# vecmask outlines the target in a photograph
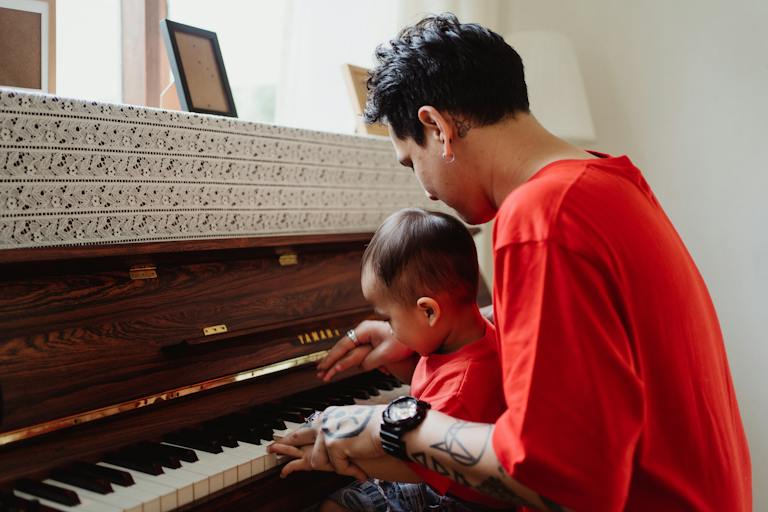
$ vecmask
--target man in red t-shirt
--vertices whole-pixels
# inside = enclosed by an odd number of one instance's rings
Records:
[[[295,433],[287,442],[298,445],[314,441],[313,467],[361,477],[361,460],[386,453],[392,428],[388,413],[399,413],[398,439],[408,457],[435,457],[455,479],[487,494],[542,510],[647,511],[748,511],[752,508],[750,459],[717,316],[706,287],[685,246],[640,173],[628,158],[586,152],[548,133],[529,111],[522,61],[501,37],[475,24],[460,24],[452,15],[428,17],[377,49],[378,66],[370,74],[366,121],[386,121],[400,162],[412,168],[428,195],[452,206],[468,223],[482,223],[494,218],[494,314],[500,350],[507,411],[494,424],[458,429],[456,419],[431,411],[426,414],[399,410],[392,405],[374,410],[365,428],[324,431],[321,423]],[[345,408],[333,412],[336,424],[362,411]],[[441,450],[449,441],[466,455],[459,459],[457,450]]]

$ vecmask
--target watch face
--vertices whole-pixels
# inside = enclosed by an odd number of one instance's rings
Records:
[[[417,412],[417,405],[415,400],[410,399],[408,400],[398,401],[391,404],[389,410],[389,415],[392,421],[401,421],[416,417]]]

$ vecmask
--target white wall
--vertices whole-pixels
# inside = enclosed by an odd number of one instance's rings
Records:
[[[57,24],[56,43],[57,61],[56,65],[57,75],[56,95],[117,103],[122,102],[122,80],[121,65],[122,61],[120,4],[119,0],[57,0],[56,5]]]
[[[768,510],[768,396],[765,378],[768,372],[768,213],[764,196],[768,191],[768,6],[764,0],[738,0],[726,2],[692,0],[628,2],[601,0],[523,2],[515,0],[504,5],[505,32],[533,29],[555,29],[571,37],[579,56],[598,136],[594,147],[616,154],[627,153],[643,171],[685,241],[710,288],[724,332],[731,368],[751,448],[755,510]]]

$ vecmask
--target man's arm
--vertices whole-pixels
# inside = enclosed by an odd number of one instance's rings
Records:
[[[491,438],[494,425],[462,421],[435,411],[430,411],[425,420],[418,428],[404,436],[406,450],[411,459],[427,468],[445,475],[460,484],[474,489],[481,493],[506,502],[542,510],[560,511],[564,509],[549,500],[543,499],[534,491],[511,478],[501,465],[493,449]]]
[[[563,510],[559,505],[539,496],[536,492],[509,477],[500,464],[491,444],[493,425],[467,422],[430,410],[421,426],[403,436],[407,452],[414,461],[463,485],[500,500],[541,510],[558,511]],[[347,406],[329,408],[311,428],[300,429],[268,448],[271,452],[290,454],[290,448],[278,445],[301,446],[313,444],[310,467],[315,470],[334,471],[359,478],[370,476],[362,467],[368,459],[387,458],[380,444],[379,429],[384,406]],[[395,481],[408,476],[395,472],[408,467],[404,464],[387,466],[396,473],[388,474]]]

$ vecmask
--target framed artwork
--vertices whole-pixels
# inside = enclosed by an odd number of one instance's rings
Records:
[[[382,124],[366,124],[363,120],[363,114],[367,97],[367,82],[369,70],[367,68],[356,66],[349,64],[345,64],[343,68],[353,108],[356,118],[356,132],[362,134],[377,135],[388,136],[388,130],[386,126]]]
[[[161,20],[161,30],[169,57],[181,109],[191,112],[237,117],[236,110],[217,38],[216,33],[167,20]]]
[[[56,59],[55,44],[56,40],[55,25],[55,0],[0,0],[0,86],[4,86],[45,92],[55,94],[55,67]]]

